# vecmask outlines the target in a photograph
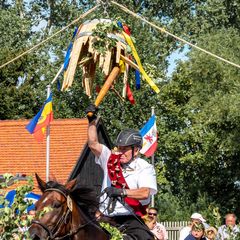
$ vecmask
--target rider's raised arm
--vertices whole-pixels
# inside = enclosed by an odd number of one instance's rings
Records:
[[[95,156],[99,157],[101,154],[102,150],[102,146],[99,142],[98,139],[96,123],[97,117],[97,113],[98,109],[94,104],[90,104],[86,109],[85,111],[87,115],[87,118],[89,122],[88,131],[88,145],[91,150],[94,154]]]
[[[97,131],[96,122],[95,120],[91,122],[90,121],[88,128],[88,145],[91,150],[94,154],[95,156],[99,157],[102,151],[102,144],[99,143],[98,138]]]

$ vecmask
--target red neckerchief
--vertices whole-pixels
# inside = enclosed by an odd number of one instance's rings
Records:
[[[129,189],[129,187],[123,175],[122,170],[120,163],[120,154],[114,154],[112,153],[109,158],[108,161],[107,166],[108,170],[108,174],[111,181],[111,185],[114,187],[118,188]],[[141,201],[132,198],[126,197],[125,196],[124,201],[131,207],[132,207],[136,215],[142,216],[146,214],[146,211],[147,205],[143,206],[140,202]]]

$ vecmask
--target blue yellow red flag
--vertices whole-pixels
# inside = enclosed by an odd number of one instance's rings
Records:
[[[39,142],[43,141],[46,129],[46,128],[50,123],[53,119],[52,102],[52,92],[44,103],[42,107],[35,117],[32,119],[26,127],[26,128],[30,134],[33,134],[35,139]]]

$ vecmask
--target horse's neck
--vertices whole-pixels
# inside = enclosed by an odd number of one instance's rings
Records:
[[[75,240],[106,240],[110,239],[106,233],[98,226],[96,225],[95,220],[96,219],[91,219],[87,216],[85,214],[78,206],[77,205],[74,212],[74,208],[73,210],[73,214],[75,211],[74,218],[72,218],[72,226],[74,229],[78,229],[79,227],[79,231],[74,235],[72,239]]]
[[[81,209],[75,204],[73,206],[71,222],[71,231],[78,231],[76,232],[78,233],[74,234],[72,239],[77,240],[84,236],[84,234],[83,236],[84,231],[81,231],[82,226],[88,221],[85,215]]]

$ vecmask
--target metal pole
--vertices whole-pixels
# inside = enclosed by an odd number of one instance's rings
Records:
[[[154,153],[151,157],[151,162],[154,168],[155,168],[155,164]],[[151,206],[154,207],[155,206],[154,199],[154,195],[152,195],[151,200]],[[151,116],[155,115],[155,107],[151,107],[152,112],[151,110]]]
[[[46,128],[46,182],[50,181],[49,180],[49,176],[50,160],[50,126],[49,124]],[[52,86],[48,85],[47,86],[47,99],[50,95],[51,90],[50,87]]]

